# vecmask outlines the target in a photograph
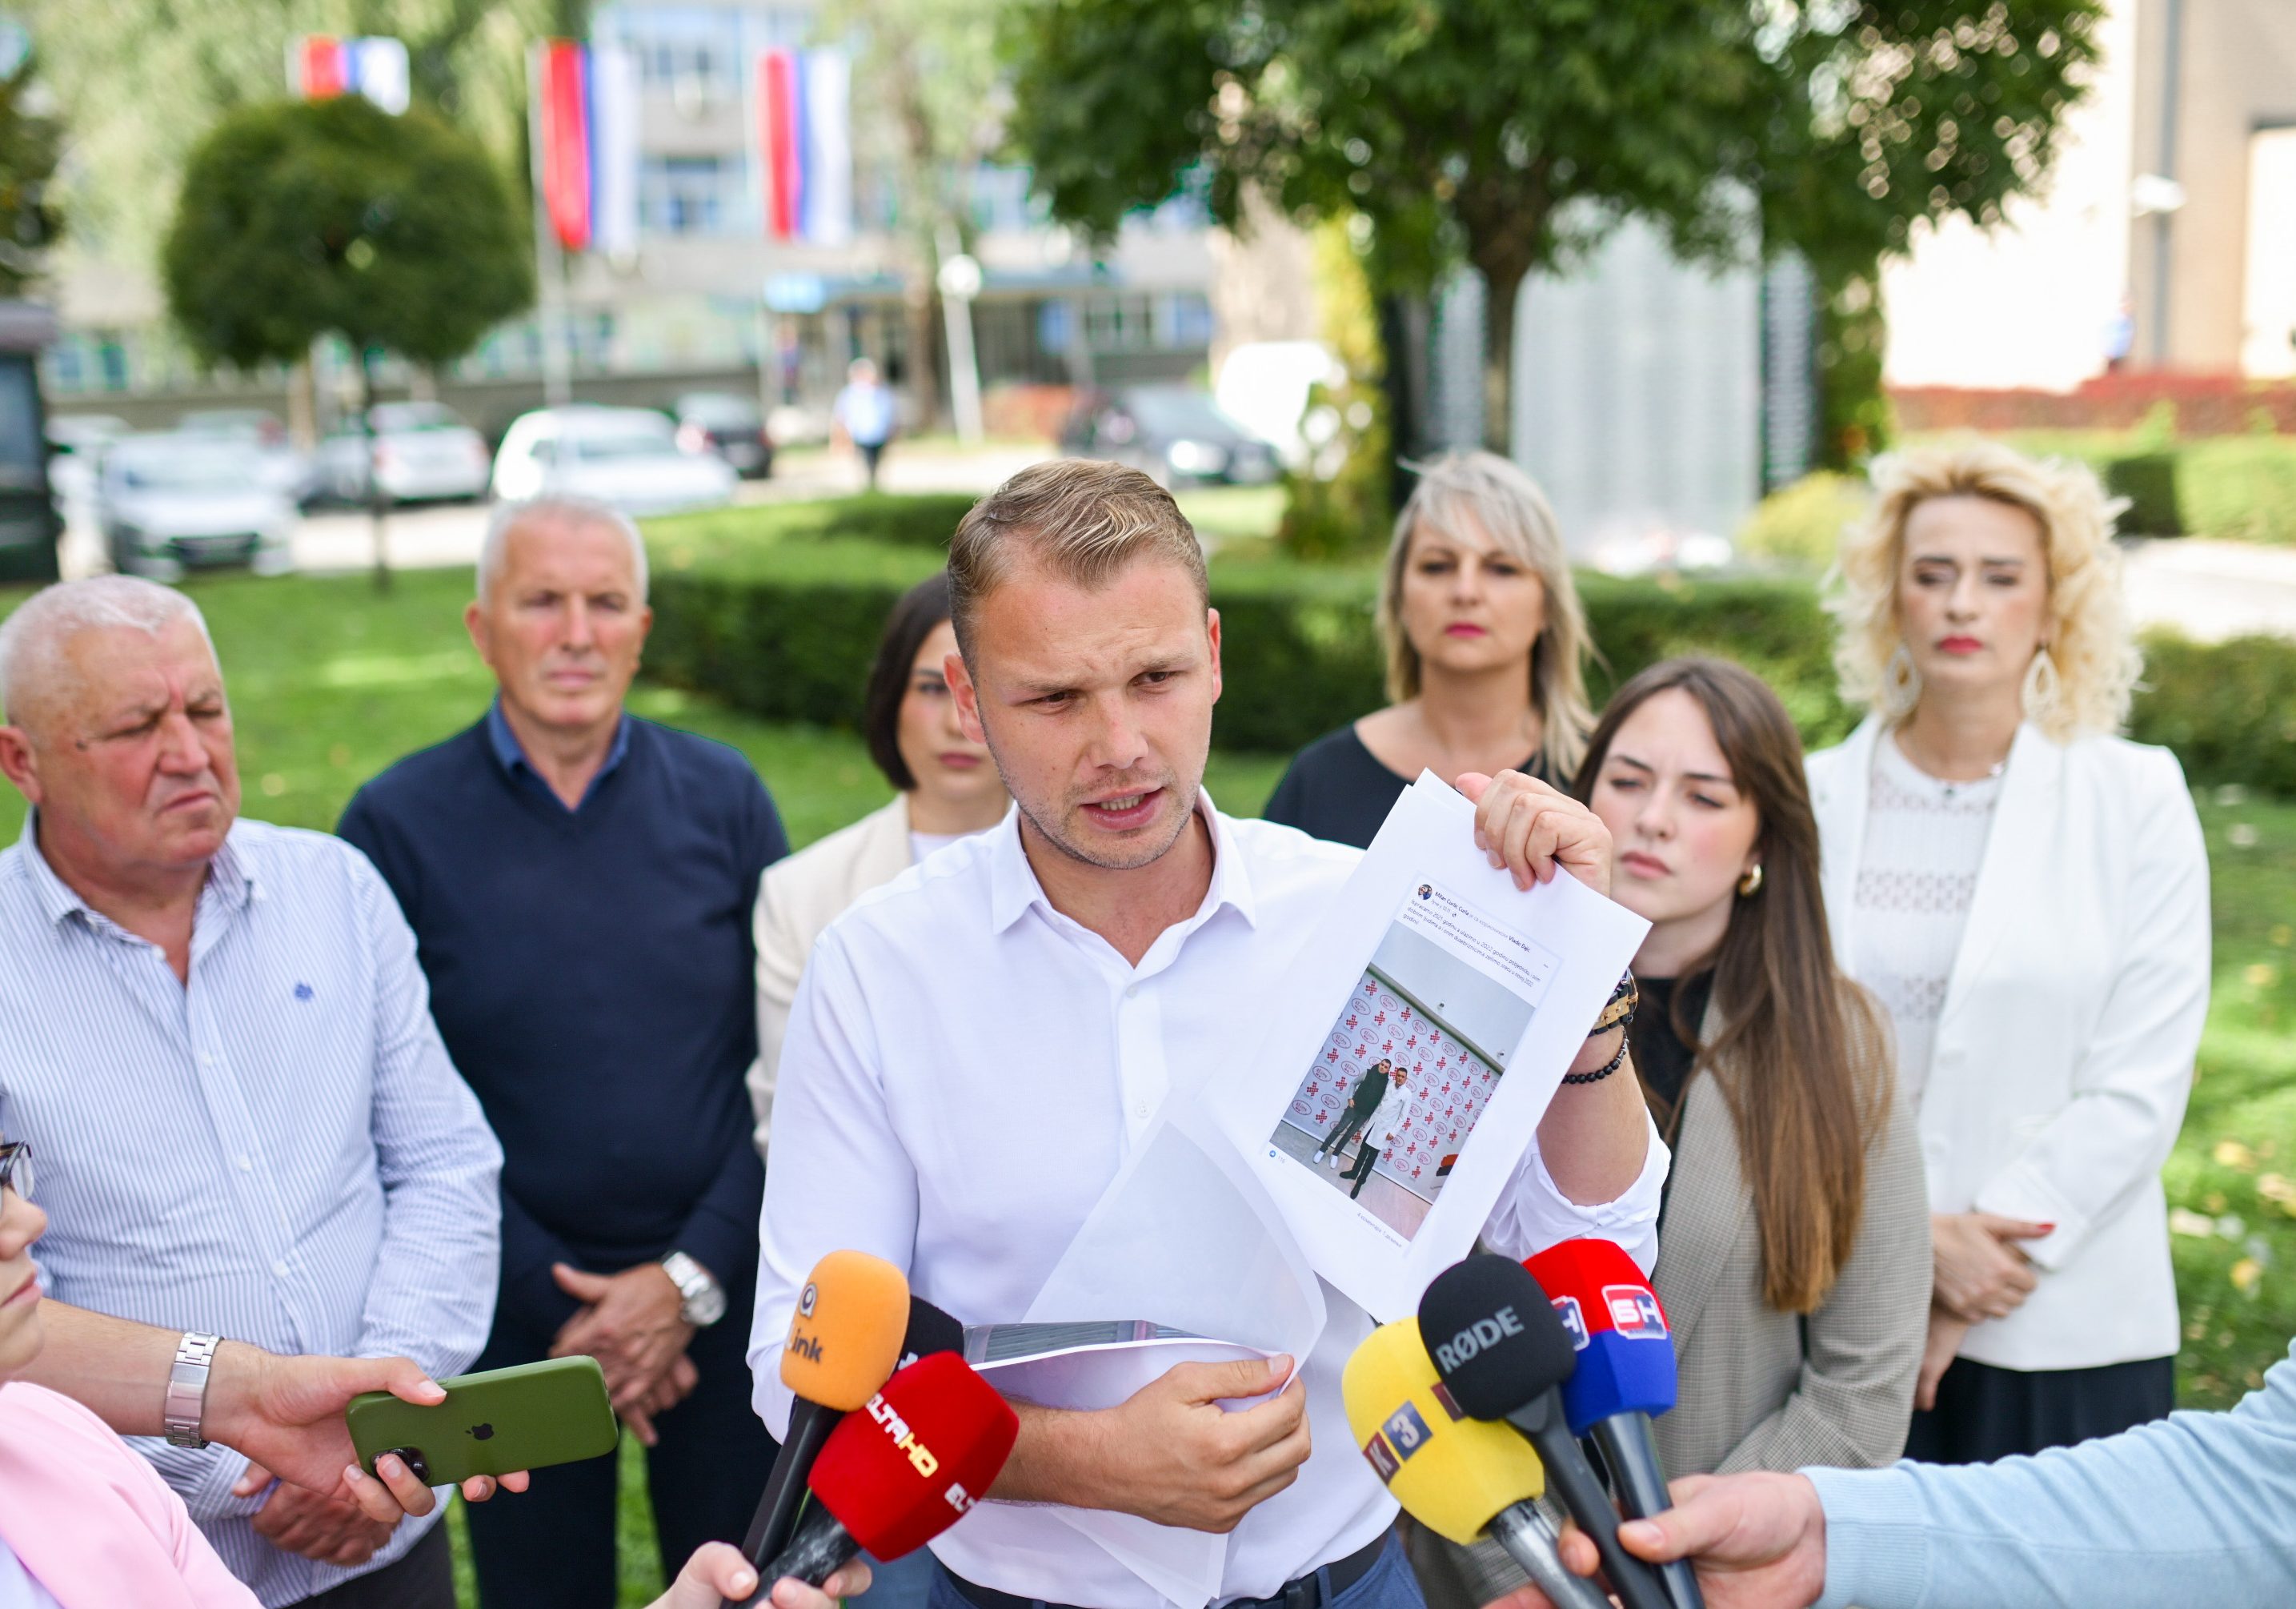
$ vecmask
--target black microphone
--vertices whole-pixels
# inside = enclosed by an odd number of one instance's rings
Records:
[[[908,1325],[904,1337],[898,1367],[904,1369],[926,1356],[939,1352],[953,1352],[962,1356],[964,1349],[964,1326],[951,1315],[912,1293],[910,1300]]]
[[[1474,1254],[1438,1275],[1423,1296],[1418,1315],[1423,1341],[1461,1410],[1477,1419],[1506,1421],[1532,1443],[1546,1467],[1549,1485],[1594,1541],[1611,1582],[1628,1609],[1673,1609],[1652,1567],[1626,1552],[1618,1537],[1619,1516],[1568,1424],[1559,1388],[1575,1370],[1575,1348],[1537,1280],[1520,1263],[1495,1254]]]

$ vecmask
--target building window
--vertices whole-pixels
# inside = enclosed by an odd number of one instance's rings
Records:
[[[593,37],[622,44],[635,54],[643,89],[650,93],[676,97],[682,103],[737,99],[742,91],[742,12],[730,7],[705,6],[618,6],[600,14]]]
[[[742,168],[739,159],[715,155],[644,158],[640,171],[639,204],[642,226],[650,233],[674,235],[705,235],[724,233],[728,226],[741,181]]]

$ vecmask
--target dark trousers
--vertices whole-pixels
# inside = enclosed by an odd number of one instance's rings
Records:
[[[694,1392],[653,1422],[660,1440],[647,1454],[648,1480],[664,1573],[671,1578],[705,1540],[742,1542],[776,1449],[750,1405],[751,1378],[744,1359],[750,1297],[734,1290],[725,1319],[698,1332],[687,1352],[699,1375]],[[618,1457],[611,1455],[535,1472],[527,1494],[504,1494],[466,1509],[480,1598],[486,1609],[613,1609],[618,1595],[616,1555]],[[498,1315],[495,1334],[475,1367],[484,1369],[535,1361],[545,1356],[552,1335]]]
[[[455,1609],[456,1603],[447,1528],[442,1518],[406,1553],[389,1565],[357,1577],[299,1602],[292,1609]]]
[[[1360,1146],[1354,1170],[1342,1177],[1354,1184],[1349,1193],[1350,1200],[1359,1197],[1362,1189],[1371,1175],[1380,1154],[1378,1147],[1366,1134]]]
[[[2174,1406],[2174,1358],[2161,1358],[2082,1369],[2019,1372],[1963,1359],[1952,1362],[1939,1380],[1935,1408],[1913,1415],[1905,1457],[1916,1461],[1944,1464],[1987,1463],[2110,1435],[2168,1416]]]
[[[1366,1111],[1357,1111],[1351,1108],[1341,1127],[1329,1141],[1321,1147],[1327,1154],[1337,1155],[1342,1151],[1349,1141],[1362,1132],[1372,1112]]]

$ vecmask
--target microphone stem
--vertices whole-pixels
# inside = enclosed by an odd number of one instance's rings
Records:
[[[1557,1609],[1609,1609],[1608,1600],[1586,1579],[1570,1572],[1560,1561],[1557,1538],[1546,1518],[1528,1500],[1504,1510],[1490,1522],[1489,1532]]]
[[[775,1460],[742,1545],[742,1553],[761,1574],[761,1591],[774,1579],[763,1576],[767,1562],[788,1547],[800,1509],[808,1493],[807,1479],[830,1434],[843,1416],[841,1412],[799,1396],[793,1404],[787,1434]]]
[[[774,1584],[783,1578],[794,1578],[816,1588],[822,1586],[840,1567],[860,1553],[859,1542],[827,1510],[816,1505],[800,1524],[787,1548],[759,1571],[759,1581],[746,1605],[764,1605]]]
[[[1621,1509],[1631,1518],[1650,1518],[1672,1506],[1665,1474],[1655,1444],[1652,1422],[1646,1414],[1629,1411],[1595,1421],[1591,1433],[1610,1470]],[[1693,1566],[1685,1560],[1653,1566],[1676,1609],[1706,1609]]]
[[[1550,1390],[1508,1417],[1531,1441],[1545,1466],[1548,1485],[1595,1544],[1605,1573],[1626,1609],[1674,1609],[1652,1567],[1626,1552],[1618,1537],[1618,1517],[1608,1495],[1563,1420],[1558,1394]]]

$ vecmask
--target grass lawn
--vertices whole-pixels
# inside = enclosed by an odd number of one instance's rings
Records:
[[[2167,1172],[2177,1232],[2174,1243],[2187,1333],[2180,1361],[2180,1399],[2194,1406],[2224,1406],[2254,1385],[2296,1332],[2296,803],[2251,800],[2228,790],[2200,801],[2213,866],[2216,907],[2215,991],[2190,1113]],[[381,599],[365,579],[218,579],[194,583],[231,683],[247,815],[287,824],[329,829],[357,785],[402,754],[448,736],[479,715],[492,685],[458,624],[469,575],[457,571],[406,572]],[[746,752],[772,788],[797,844],[809,842],[881,802],[886,791],[853,733],[766,725],[676,691],[641,685],[632,702],[638,712],[726,741]],[[645,1541],[651,1531],[633,1446],[624,1448],[623,1603],[642,1604],[660,1588]],[[1283,757],[1215,755],[1208,782],[1230,811],[1256,812],[1281,772]],[[23,808],[12,789],[0,789],[0,843],[14,841]]]

